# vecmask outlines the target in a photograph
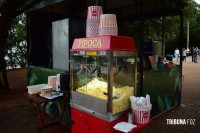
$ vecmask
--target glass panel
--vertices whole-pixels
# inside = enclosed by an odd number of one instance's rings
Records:
[[[133,95],[134,95],[135,77],[135,57],[133,56],[117,56],[113,58],[113,110],[112,108],[113,114],[114,114],[130,109],[130,101],[129,97]]]
[[[81,93],[95,97],[100,99],[107,100],[107,95],[104,94],[106,94],[108,90],[107,77],[108,74],[107,73],[108,70],[107,65],[107,57],[105,56],[98,56],[98,53],[89,51],[91,52],[79,52],[79,54],[72,54],[71,58],[72,62],[71,68],[72,74],[72,91],[76,91]],[[80,54],[84,54],[85,55],[80,55]]]

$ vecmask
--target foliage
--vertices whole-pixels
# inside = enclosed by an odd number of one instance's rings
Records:
[[[14,18],[20,14],[24,12],[26,6],[28,6],[39,0],[1,0],[0,7],[0,43],[0,73],[1,71],[0,80],[0,89],[4,89],[2,88],[9,90],[9,86],[8,81],[6,70],[6,63],[4,57],[5,57],[5,53],[7,46],[8,32],[11,26],[11,24]]]
[[[17,16],[13,21],[11,25],[11,28],[8,33],[9,33],[8,35],[7,42],[6,53],[5,57],[7,66],[8,69],[12,69],[18,67],[22,67],[26,66],[27,60],[27,50],[26,33],[26,17],[23,13],[22,15]]]
[[[151,40],[162,41],[162,34],[165,34],[166,39],[169,40],[165,43],[168,43],[168,41],[175,40],[179,34],[180,26],[180,21],[179,17],[175,16],[171,16],[173,17],[165,17],[148,19],[144,21],[144,32],[145,30],[144,41],[146,42]],[[122,35],[135,37],[134,38],[137,46],[139,42],[140,24],[140,23],[136,21],[131,21],[133,22],[130,22],[119,24],[119,28],[120,30],[119,34]],[[171,44],[170,46],[172,46]]]
[[[185,22],[184,29],[185,30],[184,35],[184,42],[186,42],[186,38],[187,34],[186,31],[187,27],[186,25],[186,21],[189,21],[190,26],[189,29],[189,42],[190,40],[189,45],[190,47],[195,46],[196,46],[200,47],[200,40],[198,34],[199,36],[200,30],[200,5],[198,4],[193,0],[185,0],[185,1],[187,4],[186,8],[185,6],[184,14],[184,18]],[[184,47],[186,47],[186,44],[184,44]]]
[[[184,13],[184,17],[185,21],[190,20],[188,21],[195,22],[197,18],[198,17],[200,12],[199,13],[199,8],[200,6],[193,0],[186,0],[184,1],[188,4],[185,6]]]
[[[165,54],[173,54],[174,50],[180,43],[180,17],[178,16],[171,16],[169,17],[163,17],[159,18],[145,19],[144,26],[145,38],[144,42],[151,40],[161,41],[162,43],[163,36],[164,34],[165,44]],[[184,12],[184,20],[183,47],[187,48],[187,41],[186,39],[187,35],[186,30],[187,32],[187,21],[190,21],[190,46],[195,46],[193,45],[200,47],[200,40],[199,36],[200,32],[200,5],[198,5],[195,1],[191,0],[185,0],[184,2],[188,3],[185,7]],[[140,23],[138,22],[132,21],[134,22],[123,23],[125,24],[119,24],[119,29],[123,29],[119,31],[120,35],[124,35],[133,36],[136,41],[136,45],[140,45],[137,43],[139,43]]]

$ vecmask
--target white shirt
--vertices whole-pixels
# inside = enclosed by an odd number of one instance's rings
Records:
[[[182,56],[186,56],[187,54],[186,55],[186,50],[184,50],[182,54]]]
[[[174,55],[179,55],[180,54],[178,49],[176,49],[174,53]]]

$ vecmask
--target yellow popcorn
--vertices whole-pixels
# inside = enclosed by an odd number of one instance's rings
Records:
[[[78,92],[86,94],[92,96],[105,100],[107,100],[107,96],[103,94],[106,93],[107,93],[107,83],[103,81],[98,80],[100,79],[94,78],[93,80],[84,86],[81,87],[77,89]]]
[[[116,94],[120,94],[120,97],[117,99],[113,99],[113,114],[115,114],[126,110],[129,109],[131,104],[130,103],[130,99],[128,98],[134,94],[134,89],[133,87],[125,86],[126,87],[117,88],[113,90],[113,94],[115,95]]]
[[[114,99],[113,100],[113,114],[115,114],[126,110],[130,108],[130,102],[129,97],[133,95],[134,93],[134,88],[132,87],[126,86],[119,88],[115,88],[113,85],[113,96],[115,96],[118,98]],[[105,92],[106,94],[108,89],[107,86],[108,86],[107,83],[96,78],[93,79],[93,80],[84,86],[81,87],[76,90],[77,91],[84,94],[88,95],[93,96],[100,99],[107,100],[107,95],[104,95]]]

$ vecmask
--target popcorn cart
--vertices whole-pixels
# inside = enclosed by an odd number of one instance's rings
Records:
[[[129,97],[136,94],[137,53],[134,43],[134,39],[130,37],[118,36],[100,36],[96,37],[82,38],[75,39],[71,50],[70,65],[71,106],[72,126],[72,133],[114,133],[113,126],[117,123],[123,121],[127,121],[127,112],[130,111],[131,105]]]

